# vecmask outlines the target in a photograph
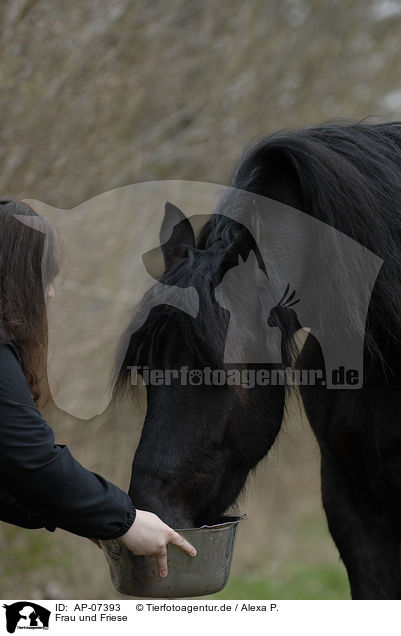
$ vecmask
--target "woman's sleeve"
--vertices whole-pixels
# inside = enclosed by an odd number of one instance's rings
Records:
[[[45,528],[50,531],[54,532],[56,528],[55,524],[41,516],[30,508],[13,497],[8,491],[3,488],[0,488],[0,521],[28,529],[36,529]]]
[[[0,485],[19,502],[40,517],[48,521],[49,528],[58,527],[81,536],[103,539],[117,538],[125,533],[135,520],[136,510],[128,494],[100,475],[84,468],[72,455],[66,445],[55,444],[54,432],[42,417],[35,405],[19,361],[11,348],[6,345],[0,347]]]

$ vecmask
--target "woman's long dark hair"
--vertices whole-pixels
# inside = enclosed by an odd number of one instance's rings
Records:
[[[38,215],[34,210],[24,203],[2,199],[0,203],[0,345],[10,341],[17,346],[21,355],[24,373],[31,388],[31,393],[36,403],[40,401],[46,381],[47,325],[45,291],[50,282],[55,278],[60,269],[62,248],[54,227],[48,220]]]

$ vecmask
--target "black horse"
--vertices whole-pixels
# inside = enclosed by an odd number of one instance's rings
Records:
[[[366,323],[363,365],[364,383],[360,389],[329,389],[323,384],[300,386],[305,410],[321,450],[322,497],[330,531],[347,570],[353,599],[401,599],[400,547],[401,543],[401,327],[400,315],[401,265],[401,125],[397,123],[379,124],[327,124],[317,127],[273,134],[261,139],[244,154],[232,178],[233,187],[270,198],[315,217],[358,242],[384,260],[370,300]],[[129,493],[136,507],[152,510],[172,526],[198,525],[217,518],[236,501],[252,468],[268,453],[280,429],[284,408],[285,386],[257,386],[251,388],[176,383],[147,386],[147,415],[134,461]],[[166,269],[159,282],[180,287],[194,286],[199,296],[200,308],[196,319],[165,304],[152,309],[145,324],[134,334],[132,324],[124,334],[116,367],[117,373],[116,393],[131,389],[129,365],[144,366],[155,369],[205,368],[223,369],[224,347],[230,320],[229,312],[216,301],[215,292],[227,272],[253,251],[263,272],[264,264],[254,240],[246,228],[223,214],[212,214],[196,240],[190,221],[175,211],[173,236],[162,246]],[[294,310],[280,305],[263,321],[282,330],[283,342],[290,346],[293,334],[300,326]],[[321,369],[324,375],[324,360],[318,340],[311,333],[295,363],[298,369]],[[296,322],[287,319],[290,311]],[[257,369],[257,363],[244,366]]]

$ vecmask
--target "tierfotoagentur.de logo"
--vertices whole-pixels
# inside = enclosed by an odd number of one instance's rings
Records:
[[[12,634],[15,633],[16,629],[48,629],[49,626],[50,610],[30,601],[20,601],[10,604],[3,604],[3,608],[5,608],[7,632]]]

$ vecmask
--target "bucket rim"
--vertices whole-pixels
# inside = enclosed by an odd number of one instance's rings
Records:
[[[221,517],[221,522],[216,524],[208,525],[206,524],[199,527],[175,528],[173,529],[177,532],[186,531],[212,530],[216,529],[220,529],[223,527],[228,527],[236,525],[242,520],[248,519],[247,514],[243,514],[238,516],[233,516]]]

